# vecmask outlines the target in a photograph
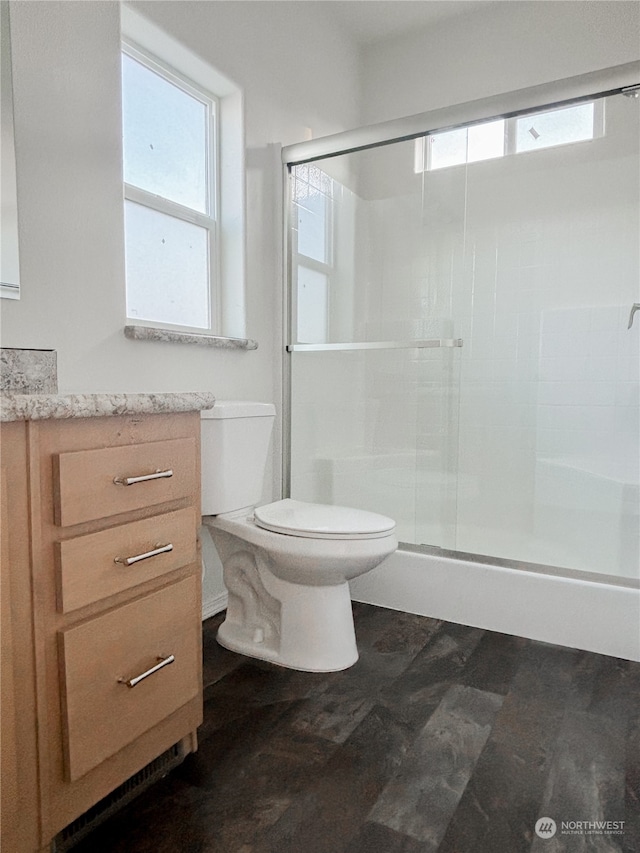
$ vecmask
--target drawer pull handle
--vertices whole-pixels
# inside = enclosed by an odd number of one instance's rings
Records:
[[[129,477],[115,477],[113,481],[115,485],[120,485],[129,486],[138,483],[164,478],[169,478],[173,476],[173,471],[170,469],[164,471],[158,470],[151,474]]]
[[[170,655],[164,659],[161,655],[157,657],[158,662],[157,664],[141,674],[131,679],[127,679],[123,677],[118,679],[118,683],[125,684],[127,687],[132,688],[151,675],[157,672],[161,669],[175,662],[175,658],[174,655]]]
[[[114,557],[114,563],[122,564],[128,566],[132,565],[140,561],[165,553],[171,552],[173,548],[172,542],[165,545],[158,546],[154,549],[144,553],[130,557]]]

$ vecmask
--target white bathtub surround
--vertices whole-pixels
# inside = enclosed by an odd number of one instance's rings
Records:
[[[13,394],[3,395],[0,399],[0,421],[37,420],[53,418],[80,418],[123,415],[196,411],[212,408],[216,398],[211,392],[166,392],[168,393],[86,394]]]
[[[631,660],[640,660],[640,591],[637,584],[627,586],[544,573],[399,550],[370,573],[350,583],[354,600],[509,634]]]
[[[57,378],[57,354],[55,350],[47,349],[0,348],[0,392],[5,393],[40,394],[56,394],[58,389]]]

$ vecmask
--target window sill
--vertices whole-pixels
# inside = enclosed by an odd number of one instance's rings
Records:
[[[133,325],[125,325],[124,330],[124,336],[132,340],[141,340],[189,344],[193,344],[201,346],[225,349],[235,349],[254,350],[258,348],[257,341],[250,339],[226,337],[213,335],[176,331],[164,328]]]

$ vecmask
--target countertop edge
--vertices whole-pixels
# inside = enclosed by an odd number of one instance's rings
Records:
[[[5,394],[0,399],[0,422],[35,420],[81,418],[142,414],[159,414],[189,412],[212,408],[216,398],[211,392],[160,392],[158,393],[129,393],[117,394],[107,393],[85,394]]]

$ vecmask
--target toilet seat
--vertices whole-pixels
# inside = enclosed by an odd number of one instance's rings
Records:
[[[322,539],[345,540],[382,538],[392,535],[395,530],[395,523],[391,518],[367,511],[345,507],[310,503],[289,499],[285,499],[255,509],[254,518],[256,525],[272,532],[312,539]]]

